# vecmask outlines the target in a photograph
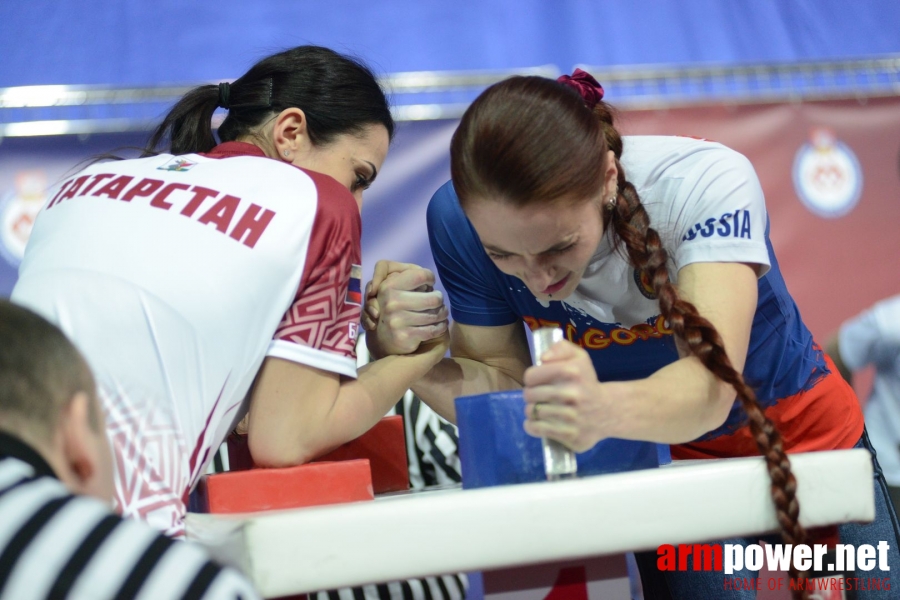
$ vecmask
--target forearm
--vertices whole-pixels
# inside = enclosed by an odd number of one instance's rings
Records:
[[[719,380],[694,357],[686,357],[678,360],[645,379],[626,382],[613,382],[602,384],[610,398],[610,409],[609,436],[626,439],[643,440],[672,444],[685,443],[693,440],[724,423],[736,397],[735,389]]]
[[[445,358],[411,386],[414,393],[439,414],[452,423],[456,423],[455,397],[522,388],[522,383],[499,368],[474,360],[463,358]]]
[[[377,423],[402,397],[412,382],[424,376],[435,362],[429,355],[405,355],[401,356],[389,356],[372,362],[359,369],[357,380],[343,380],[336,397],[329,410],[321,416],[317,423],[310,423],[304,429],[306,452],[310,459],[325,453],[342,444],[359,437]]]
[[[254,386],[249,418],[249,441],[251,453],[257,466],[282,467],[305,463],[361,435],[381,419],[402,396],[413,381],[425,375],[443,353],[443,347],[434,351],[413,355],[387,357],[361,368],[357,379],[343,379],[333,373],[321,371],[279,359],[267,359]]]
[[[620,424],[629,438],[651,440],[663,443],[683,443],[691,441],[720,426],[727,418],[736,398],[735,389],[720,380],[690,353],[685,341],[676,339],[682,357],[647,378],[630,384],[631,391],[620,398],[625,415]],[[730,363],[738,372],[742,372],[747,356],[753,319],[757,309],[758,299],[757,265],[737,263],[692,263],[681,269],[678,275],[678,292],[681,298],[693,304],[700,315],[706,318],[718,333]],[[623,393],[629,384],[619,384]]]

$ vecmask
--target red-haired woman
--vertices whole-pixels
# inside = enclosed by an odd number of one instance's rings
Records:
[[[452,317],[451,354],[413,387],[418,396],[452,419],[455,396],[525,386],[525,427],[529,434],[556,439],[581,452],[608,437],[669,443],[676,458],[720,458],[764,454],[786,543],[803,541],[793,479],[785,453],[865,446],[863,418],[856,398],[805,326],[781,276],[768,236],[768,222],[763,193],[753,168],[745,157],[717,143],[678,137],[620,137],[599,84],[585,72],[555,81],[534,77],[516,77],[490,87],[468,109],[451,143],[452,181],[435,193],[428,210],[429,235],[440,278],[449,293]],[[384,263],[379,268],[364,324],[377,332],[369,337],[374,353],[409,352],[428,337],[426,312],[415,312],[415,269]],[[841,527],[842,542],[869,543],[897,539],[897,518],[885,501],[884,484],[876,465],[876,523]],[[701,573],[681,573],[667,579],[676,598],[723,598],[722,582]],[[543,356],[544,365],[532,368],[523,324],[561,326],[568,337]],[[900,564],[895,541],[889,564]]]

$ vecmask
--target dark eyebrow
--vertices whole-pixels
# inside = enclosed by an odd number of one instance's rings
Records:
[[[544,254],[569,247],[577,241],[577,238],[574,239],[564,240],[550,247],[539,253],[540,254]],[[483,244],[483,247],[488,251],[500,254],[516,255],[514,253],[498,248],[489,244]]]
[[[488,244],[483,244],[483,247],[488,251],[500,254],[511,254],[511,253]]]
[[[550,252],[561,250],[570,246],[576,242],[577,238],[562,241],[541,252],[540,254],[544,254]]]
[[[370,182],[374,181],[377,176],[378,172],[377,169],[373,163],[364,160],[363,162],[364,162],[370,166],[372,170],[372,175],[369,179],[369,183]]]

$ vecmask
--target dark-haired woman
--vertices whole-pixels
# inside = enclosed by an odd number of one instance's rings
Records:
[[[773,496],[786,543],[802,543],[805,533],[798,525],[794,482],[785,453],[864,446],[863,420],[857,399],[804,325],[783,281],[768,238],[768,222],[762,190],[752,166],[744,157],[720,144],[680,137],[621,137],[614,127],[611,108],[602,101],[602,88],[589,74],[578,71],[557,81],[531,77],[510,79],[488,88],[466,112],[451,144],[452,181],[436,192],[428,208],[429,235],[440,278],[449,293],[452,314],[451,355],[412,387],[420,397],[451,419],[456,396],[525,386],[525,428],[530,434],[559,440],[579,452],[608,437],[669,443],[676,458],[713,458],[764,455],[773,481]],[[430,333],[416,328],[415,295],[400,285],[405,265],[382,263],[378,268],[364,325],[375,330],[369,342],[376,355],[409,351]],[[841,527],[842,542],[859,544],[890,540],[890,564],[899,564],[896,517],[885,501],[884,484],[876,468],[876,523]],[[723,591],[721,573],[675,573],[667,578],[673,596],[686,599],[755,596],[755,592]],[[532,368],[523,324],[560,326],[568,338],[543,355],[543,365]]]
[[[307,46],[266,57],[233,83],[197,87],[178,102],[154,134],[143,158],[94,164],[63,183],[39,214],[12,298],[57,322],[87,357],[97,377],[116,463],[117,502],[124,515],[142,518],[173,535],[181,535],[187,495],[223,439],[249,409],[249,445],[256,463],[267,467],[300,464],[363,433],[383,416],[413,380],[427,371],[445,351],[439,342],[417,355],[373,362],[357,374],[354,348],[360,309],[360,203],[383,163],[394,128],[386,98],[371,72],[358,62],[324,48]],[[228,111],[215,140],[210,123],[217,106]],[[170,152],[159,154],[154,149],[166,141]]]

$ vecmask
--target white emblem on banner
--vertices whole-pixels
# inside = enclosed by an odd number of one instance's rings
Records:
[[[824,128],[818,128],[811,131],[810,141],[802,146],[796,154],[793,166],[793,180],[796,193],[804,205],[813,213],[823,218],[836,218],[846,215],[855,207],[861,195],[863,184],[863,174],[857,158],[850,148],[838,140],[833,132]]]
[[[47,178],[44,172],[39,170],[30,170],[17,173],[15,180],[15,190],[0,201],[0,256],[13,266],[18,266],[24,255],[25,247],[30,236],[33,224],[38,212],[46,200]]]

